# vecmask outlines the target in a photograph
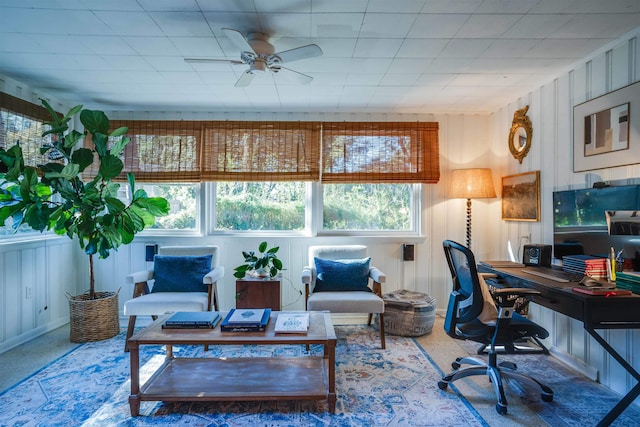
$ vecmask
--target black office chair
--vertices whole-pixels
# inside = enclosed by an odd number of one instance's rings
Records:
[[[444,327],[448,335],[457,339],[470,340],[484,344],[489,344],[488,363],[478,357],[467,357],[457,358],[452,364],[454,371],[441,379],[437,386],[442,390],[446,390],[449,383],[468,376],[487,375],[492,383],[497,397],[496,411],[500,414],[507,414],[507,401],[503,390],[502,378],[509,378],[533,387],[539,391],[544,402],[553,401],[553,390],[531,377],[516,372],[517,367],[513,362],[503,361],[498,364],[496,347],[501,346],[507,354],[516,352],[514,343],[527,338],[545,339],[549,335],[545,329],[514,312],[513,307],[516,296],[523,297],[539,294],[537,290],[518,288],[509,288],[497,289],[494,294],[497,299],[498,313],[495,324],[481,322],[478,318],[482,312],[484,304],[482,285],[479,279],[474,256],[470,249],[450,240],[444,240],[443,245],[445,254],[453,280],[453,290],[450,295]],[[464,364],[472,365],[467,367],[460,367]]]

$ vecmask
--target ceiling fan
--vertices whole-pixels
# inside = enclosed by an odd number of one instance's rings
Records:
[[[223,33],[240,49],[240,60],[205,58],[184,58],[185,62],[192,63],[202,63],[221,62],[235,64],[245,64],[249,67],[240,77],[235,84],[236,87],[245,87],[249,85],[257,72],[263,72],[267,71],[285,74],[291,79],[305,85],[314,79],[310,76],[282,66],[282,65],[298,60],[319,56],[323,53],[320,47],[315,44],[311,44],[276,53],[273,45],[269,43],[269,38],[267,34],[257,32],[251,33],[246,37],[236,30],[227,28],[222,28]]]

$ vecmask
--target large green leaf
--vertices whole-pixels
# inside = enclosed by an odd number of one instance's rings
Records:
[[[72,161],[77,164],[78,164],[80,173],[84,170],[93,163],[94,158],[92,150],[85,148],[79,148],[73,152],[72,157]]]
[[[80,114],[80,120],[86,130],[93,134],[97,132],[105,135],[109,135],[109,121],[107,117],[104,112],[96,110],[82,110]]]
[[[52,194],[52,192],[51,187],[39,183],[34,187],[35,193],[36,195],[41,198],[46,198],[48,199]]]
[[[63,169],[59,172],[49,172],[45,174],[46,178],[50,179],[55,178],[63,178],[68,180],[72,180],[74,178],[79,174],[80,170],[80,166],[74,163],[70,163],[65,165]]]
[[[159,197],[149,197],[151,198],[138,199],[133,202],[132,205],[133,206],[139,207],[147,211],[154,216],[164,216],[168,214],[170,209],[169,203],[166,199]]]
[[[112,155],[105,155],[101,160],[99,172],[103,179],[108,180],[112,179],[119,175],[124,168],[124,164],[119,158]]]
[[[39,165],[39,167],[42,171],[46,173],[49,172],[61,172],[64,166],[63,164],[59,163],[48,163],[44,165]]]
[[[84,134],[81,133],[76,130],[74,130],[67,134],[64,140],[64,146],[65,150],[64,151],[68,153],[68,150],[73,147],[78,143],[78,141],[84,137]]]
[[[25,220],[30,227],[36,230],[41,231],[47,228],[48,223],[49,219],[49,209],[45,206],[39,206],[36,204],[31,204],[25,209],[24,216]]]
[[[119,140],[111,147],[110,152],[113,155],[118,156],[130,142],[130,138],[124,136]]]
[[[116,214],[120,213],[124,211],[126,206],[125,205],[122,201],[116,198],[110,197],[108,197],[104,199],[106,206],[110,213],[115,214]]]
[[[107,155],[108,149],[108,138],[106,134],[98,133],[92,133],[91,139],[100,158],[101,157]]]
[[[136,214],[143,222],[144,226],[143,228],[148,226],[152,226],[155,222],[155,217],[147,210],[136,205],[130,205],[129,210]]]
[[[34,188],[38,181],[37,173],[34,168],[29,167],[25,169],[23,181],[21,182],[20,189],[20,193],[22,200],[26,203],[32,201],[31,192],[33,187]]]
[[[125,214],[129,216],[132,222],[133,226],[136,231],[142,231],[145,227],[144,219],[137,214],[135,210],[136,209],[131,208],[126,211]]]

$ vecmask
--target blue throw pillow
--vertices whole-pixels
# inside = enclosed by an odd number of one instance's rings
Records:
[[[154,278],[155,282],[151,292],[208,292],[208,285],[203,284],[203,277],[211,271],[212,255],[194,256],[179,256],[157,255],[154,258]]]
[[[369,274],[370,258],[358,259],[330,260],[314,258],[316,270],[316,284],[313,292],[332,291],[372,291],[368,286]]]

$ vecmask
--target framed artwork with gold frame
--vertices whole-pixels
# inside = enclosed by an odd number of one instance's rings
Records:
[[[514,221],[540,221],[540,171],[535,171],[502,177],[502,219]]]

